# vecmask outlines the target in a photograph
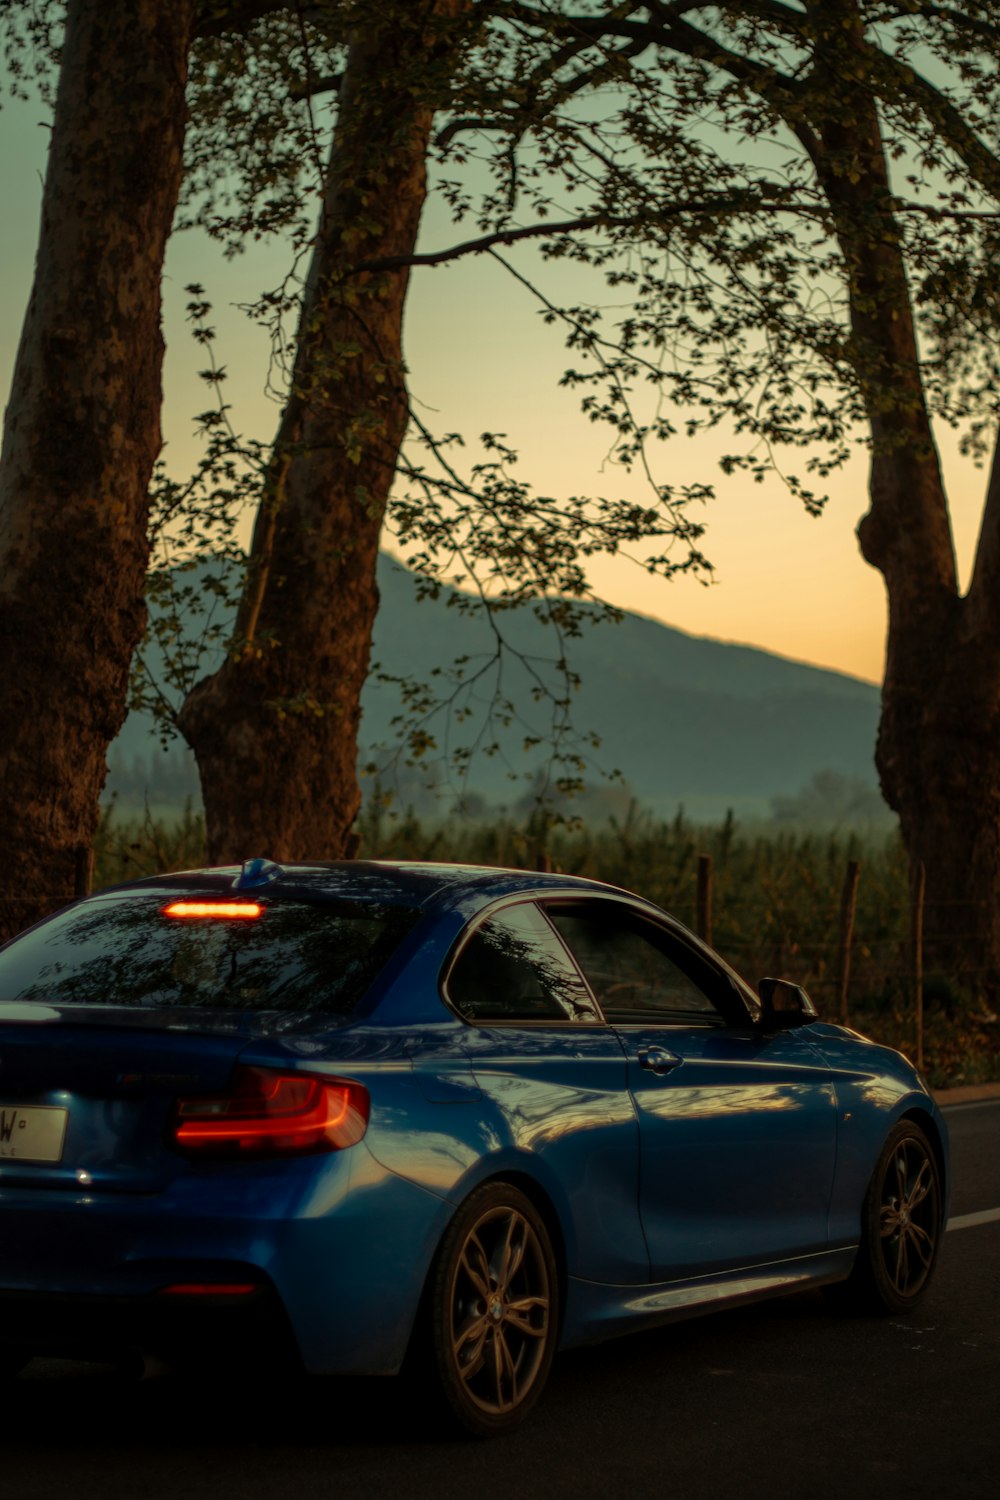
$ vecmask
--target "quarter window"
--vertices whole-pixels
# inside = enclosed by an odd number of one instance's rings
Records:
[[[466,1020],[481,1023],[527,1022],[592,1023],[599,1021],[592,999],[545,917],[533,904],[523,903],[500,910],[477,927],[461,949],[445,982],[446,995],[452,1005]]]

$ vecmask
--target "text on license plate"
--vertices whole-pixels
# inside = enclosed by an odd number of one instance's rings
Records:
[[[45,1106],[0,1105],[0,1158],[13,1158],[18,1160],[40,1162],[57,1162],[61,1159],[68,1114],[67,1109]]]

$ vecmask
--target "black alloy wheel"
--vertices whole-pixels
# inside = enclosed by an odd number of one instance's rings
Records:
[[[498,1435],[519,1425],[540,1396],[555,1352],[558,1324],[558,1275],[550,1240],[542,1218],[527,1197],[509,1183],[484,1184],[462,1204],[443,1239],[432,1276],[430,1311],[432,1356],[445,1406],[464,1429],[478,1436]]]
[[[849,1300],[870,1310],[891,1313],[905,1312],[915,1306],[930,1284],[943,1227],[940,1176],[936,1157],[927,1136],[913,1121],[905,1120],[896,1125],[886,1140],[866,1196],[862,1220],[862,1239],[855,1268],[845,1288]]]

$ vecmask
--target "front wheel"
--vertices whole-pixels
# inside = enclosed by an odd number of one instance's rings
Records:
[[[922,1130],[913,1121],[902,1121],[893,1129],[885,1143],[867,1193],[862,1215],[862,1238],[855,1267],[843,1291],[850,1302],[869,1310],[901,1314],[915,1306],[927,1289],[933,1272],[942,1229],[941,1180],[933,1148]]]
[[[441,1394],[451,1415],[468,1431],[479,1436],[499,1435],[519,1425],[540,1396],[554,1356],[558,1325],[558,1276],[549,1236],[540,1214],[522,1192],[507,1183],[490,1183],[475,1191],[459,1209],[440,1246],[429,1289],[429,1351]]]

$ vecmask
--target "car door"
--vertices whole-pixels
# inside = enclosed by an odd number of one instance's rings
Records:
[[[801,1031],[766,1034],[755,1028],[738,980],[702,945],[678,928],[650,917],[638,904],[595,898],[546,904],[546,912],[576,960],[627,1054],[629,1087],[638,1113],[640,1133],[640,1211],[655,1282],[822,1252],[825,1248],[836,1144],[836,1108],[830,1068]]]
[[[628,1064],[615,1031],[604,1022],[586,986],[549,923],[533,903],[521,900],[491,908],[465,935],[444,977],[444,995],[452,1009],[467,1023],[461,1042],[484,1100],[478,1108],[490,1140],[486,1147],[497,1172],[528,1172],[558,1207],[569,1275],[596,1282],[643,1284],[648,1277],[648,1258],[638,1210],[639,1134],[627,1080]]]

